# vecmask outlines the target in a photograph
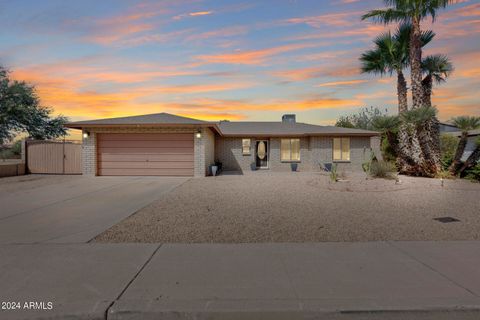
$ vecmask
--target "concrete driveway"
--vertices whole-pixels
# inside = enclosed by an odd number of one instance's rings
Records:
[[[87,242],[98,234],[132,214],[186,181],[189,178],[167,177],[94,177],[74,176],[31,175],[20,177],[0,179],[0,243],[78,243]]]

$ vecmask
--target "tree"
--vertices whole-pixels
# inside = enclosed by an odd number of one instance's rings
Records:
[[[408,23],[412,25],[412,30],[409,41],[409,56],[411,71],[411,80],[413,108],[417,108],[424,105],[423,99],[424,97],[422,83],[422,70],[421,66],[422,60],[421,25],[421,21],[430,16],[432,17],[432,22],[434,22],[437,14],[437,10],[444,8],[454,0],[384,0],[385,4],[390,7],[383,9],[373,10],[362,16],[362,20],[369,19],[373,19],[373,21],[388,24],[396,22]]]
[[[432,106],[431,99],[433,83],[440,84],[446,81],[446,80],[454,70],[453,66],[449,59],[446,55],[430,55],[425,58],[422,62],[422,69],[426,76],[422,79],[422,84],[424,95],[423,101],[426,106]]]
[[[35,91],[34,87],[24,82],[10,80],[7,70],[0,66],[0,143],[5,143],[11,140],[17,134],[21,132],[25,132],[31,137],[38,139],[52,139],[66,134],[66,130],[63,126],[68,120],[63,116],[51,117],[52,109],[40,105],[40,101]]]
[[[377,131],[381,132],[382,144],[383,148],[382,152],[383,152],[384,159],[389,159],[394,158],[393,161],[397,157],[398,153],[398,143],[397,136],[400,123],[400,118],[397,116],[392,116],[384,115],[375,117],[372,122],[373,128]]]
[[[457,127],[461,130],[461,136],[458,144],[456,149],[452,164],[450,166],[449,170],[452,175],[457,175],[459,172],[462,163],[461,159],[465,150],[468,138],[468,134],[470,130],[474,130],[480,128],[480,117],[466,116],[460,116],[452,119],[451,122]]]
[[[362,63],[362,72],[367,73],[379,74],[382,76],[388,73],[391,77],[395,72],[397,76],[397,86],[398,108],[399,114],[408,110],[407,89],[407,83],[404,76],[403,71],[409,64],[409,39],[412,28],[410,24],[405,23],[400,25],[393,36],[390,31],[380,35],[374,41],[375,45],[375,49],[363,53],[360,59]],[[435,35],[433,31],[424,31],[421,36],[422,46],[424,46],[430,42]]]
[[[358,112],[346,115],[340,116],[335,125],[336,127],[354,128],[368,130],[375,130],[373,124],[374,118],[385,115],[387,111],[383,111],[378,108],[374,107],[368,108],[363,108]]]

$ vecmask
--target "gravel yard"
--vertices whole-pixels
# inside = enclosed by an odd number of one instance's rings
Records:
[[[230,175],[193,179],[186,182],[148,206],[96,237],[95,242],[174,242],[193,243],[206,242],[229,243],[264,242],[370,241],[387,240],[480,240],[480,184],[457,180],[445,180],[443,188],[439,179],[400,177],[401,181],[378,179],[368,180],[362,175],[347,177],[348,181],[330,183],[328,176],[315,173],[284,173],[256,172],[248,175]],[[442,223],[431,219],[450,215],[461,222]]]

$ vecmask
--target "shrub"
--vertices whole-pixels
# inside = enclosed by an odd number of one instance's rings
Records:
[[[10,150],[11,150],[14,155],[21,155],[22,147],[22,142],[21,140],[17,140],[13,145]]]
[[[453,160],[458,143],[459,139],[456,137],[452,135],[448,134],[442,134],[440,137],[441,159],[442,166],[444,170],[448,170],[448,169],[453,161]]]
[[[337,165],[335,164],[333,164],[330,172],[330,177],[331,181],[336,182],[338,179],[337,169]]]
[[[386,161],[392,162],[396,161],[397,156],[394,149],[390,144],[387,138],[383,136],[382,135],[381,146],[381,150],[383,158]]]
[[[383,178],[394,178],[397,171],[395,164],[385,161],[375,161],[371,163],[370,168],[370,174],[372,177]]]
[[[480,163],[474,167],[468,170],[466,170],[466,174],[465,178],[473,181],[477,181],[480,182]]]
[[[9,159],[10,159],[14,158],[14,154],[11,149],[5,149],[0,151],[0,159],[4,160]]]

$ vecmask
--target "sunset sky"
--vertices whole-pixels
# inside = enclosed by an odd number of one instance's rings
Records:
[[[368,10],[383,7],[383,0],[280,1],[206,1],[196,0],[130,1],[113,0],[51,1],[0,0],[0,63],[12,71],[12,77],[35,84],[43,103],[74,120],[166,112],[210,120],[279,120],[283,113],[296,113],[299,121],[320,124],[333,124],[339,115],[355,111],[364,106],[375,106],[396,112],[395,78],[360,74],[358,58],[362,52],[372,47],[372,39],[387,28],[360,20],[360,16]],[[441,10],[433,29],[438,35],[427,48],[425,54],[437,53],[448,54],[456,67],[449,81],[434,89],[433,103],[438,107],[441,121],[456,115],[480,115],[480,2],[471,0],[452,5],[446,10]],[[431,27],[425,21],[424,28]]]

